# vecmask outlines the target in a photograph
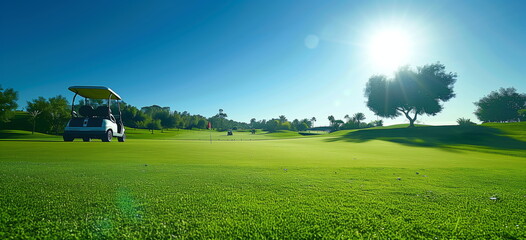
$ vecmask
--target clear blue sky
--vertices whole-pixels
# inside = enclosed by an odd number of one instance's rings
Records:
[[[0,7],[0,84],[5,88],[13,88],[20,93],[19,105],[24,108],[27,101],[39,96],[50,97],[60,94],[69,99],[74,95],[66,90],[70,85],[100,85],[109,86],[120,94],[126,102],[139,107],[155,104],[210,117],[223,108],[231,119],[248,122],[252,117],[269,119],[284,114],[288,119],[317,117],[319,125],[326,124],[329,114],[341,120],[345,114],[364,112],[368,121],[377,119],[366,107],[363,89],[369,77],[374,74],[390,74],[371,59],[368,47],[372,35],[380,29],[401,29],[408,34],[410,54],[405,63],[416,66],[439,61],[445,65],[447,70],[458,73],[458,80],[455,86],[456,97],[445,104],[445,110],[434,117],[420,117],[421,121],[428,124],[453,124],[458,117],[467,117],[475,120],[473,103],[491,91],[503,87],[515,87],[520,92],[526,92],[526,1],[321,1],[1,1]],[[385,121],[389,124],[405,122],[404,117]]]

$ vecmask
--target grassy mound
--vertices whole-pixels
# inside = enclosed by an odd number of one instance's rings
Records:
[[[380,127],[376,128],[346,131],[342,131],[333,135],[335,137],[326,140],[331,141],[364,142],[374,140],[382,140],[402,144],[407,146],[432,147],[447,149],[456,149],[480,151],[485,151],[522,156],[526,156],[526,122],[524,123],[494,124],[487,124],[476,126],[425,126],[410,128],[399,126],[384,128]]]

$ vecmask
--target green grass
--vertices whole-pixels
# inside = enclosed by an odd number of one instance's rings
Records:
[[[518,148],[526,146],[519,128],[509,125],[485,126],[495,130],[479,129],[484,138],[512,141],[516,146],[508,148],[483,141],[462,140],[467,130],[449,128],[449,138],[440,127],[428,127],[422,132],[401,128],[342,131],[318,137],[298,136],[290,132],[256,134],[261,141],[246,141],[255,138],[248,133],[233,133],[240,141],[198,141],[211,134],[206,131],[169,131],[162,135],[130,130],[129,142],[123,143],[82,142],[64,143],[51,136],[45,141],[21,140],[20,135],[0,142],[0,238],[139,238],[284,238],[399,239],[403,238],[442,239],[522,239],[526,238],[526,159]],[[401,133],[411,134],[402,142]],[[447,145],[445,139],[454,139]],[[2,131],[0,137],[7,138]]]
[[[220,131],[202,130],[170,129],[161,131],[156,129],[152,135],[147,129],[127,129],[126,132],[128,137],[134,139],[154,139],[177,140],[197,140],[210,141],[210,137],[214,141],[246,141],[267,140],[289,138],[301,138],[305,137],[297,132],[291,131],[279,131],[271,133],[259,130],[254,135],[247,131],[233,131],[233,136],[228,136],[226,131],[218,132]]]
[[[520,123],[511,123],[494,125],[488,124],[477,126],[424,126],[413,128],[398,127],[378,128],[373,128],[360,130],[342,131],[334,134],[335,138],[327,139],[327,141],[334,141],[363,142],[374,140],[380,140],[394,142],[409,146],[432,147],[451,150],[470,150],[480,152],[482,151],[487,152],[526,157],[526,122]]]

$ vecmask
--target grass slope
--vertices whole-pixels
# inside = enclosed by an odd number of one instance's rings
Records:
[[[451,150],[465,150],[480,151],[526,157],[526,122],[520,123],[490,124],[463,127],[459,126],[424,126],[413,128],[408,128],[400,126],[396,127],[391,126],[387,128],[374,128],[358,130],[345,131],[341,131],[334,134],[334,138],[327,139],[327,141],[331,141],[364,142],[374,140],[380,140],[398,143],[408,146],[427,147],[431,147]]]
[[[267,136],[262,134],[261,139],[275,139],[265,141],[195,141],[208,132],[187,132],[165,138],[160,134],[143,134],[143,139],[130,137],[127,143],[36,141],[0,141],[0,238],[7,238],[293,238],[367,238],[378,239],[423,238],[484,238],[489,239],[526,238],[526,187],[526,157],[504,153],[515,150],[499,149],[494,152],[473,151],[490,147],[485,143],[464,148],[461,140],[457,148],[443,147],[438,139],[436,144],[414,144],[411,136],[409,142],[392,141],[393,133],[381,140],[367,139],[362,131],[378,131],[371,129],[330,134],[323,137],[303,137],[290,139],[288,133]],[[522,134],[504,126],[497,135],[509,137]],[[195,140],[166,141],[171,138]]]

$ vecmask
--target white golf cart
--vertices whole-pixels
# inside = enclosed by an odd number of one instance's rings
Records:
[[[84,142],[88,142],[92,139],[100,139],[104,142],[110,142],[113,137],[117,137],[119,142],[124,142],[126,138],[119,101],[121,100],[120,96],[108,87],[96,86],[73,86],[68,88],[71,91],[75,93],[72,104],[71,118],[65,128],[63,137],[64,141],[70,142],[77,138],[82,138]],[[89,103],[89,99],[107,99],[107,106],[98,106],[95,110]],[[78,95],[85,98],[84,105],[80,106],[78,113],[74,111],[75,107],[75,99]],[[118,110],[118,115],[114,116],[111,111],[111,100],[115,100],[117,102]]]

